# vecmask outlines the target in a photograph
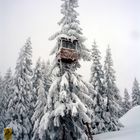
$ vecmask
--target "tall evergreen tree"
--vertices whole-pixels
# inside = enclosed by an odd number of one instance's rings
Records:
[[[1,109],[1,114],[3,111],[3,115],[1,116],[3,116],[3,120],[5,123],[4,127],[5,126],[6,127],[10,120],[10,115],[9,117],[7,112],[8,110],[8,105],[10,97],[13,91],[13,81],[12,72],[10,68],[9,68],[6,73],[3,80],[3,93],[2,102],[2,106],[0,106],[4,109],[2,111]]]
[[[104,117],[106,115],[103,113],[106,113],[105,109],[106,105],[105,107],[104,96],[104,84],[103,86],[104,73],[102,69],[102,66],[100,60],[101,60],[100,51],[99,52],[98,47],[95,41],[94,40],[94,44],[92,46],[92,53],[91,57],[92,61],[91,72],[90,82],[94,88],[94,89],[97,93],[95,98],[96,98],[96,103],[94,107],[93,107],[95,114],[95,115],[92,121],[93,133],[95,134],[103,132],[107,131],[106,130],[105,125],[106,121]]]
[[[124,114],[131,109],[130,95],[129,94],[126,88],[124,90],[124,95],[123,108],[123,114]]]
[[[32,117],[32,122],[34,122],[33,134],[32,139],[33,140],[39,140],[39,124],[41,119],[44,114],[44,109],[47,102],[47,95],[45,91],[45,89],[42,74],[41,76],[42,78],[38,79],[38,83],[37,92],[38,93],[37,100],[35,108],[35,111]]]
[[[93,103],[93,102],[89,96],[89,92],[86,84],[82,81],[80,76],[74,72],[77,67],[78,63],[70,63],[72,64],[62,62],[59,64],[56,57],[55,61],[56,61],[57,66],[59,70],[56,77],[51,85],[47,98],[47,103],[44,111],[45,113],[41,119],[41,121],[39,125],[39,136],[41,140],[76,140],[80,139],[81,140],[87,140],[89,135],[92,140],[92,136],[87,134],[90,134],[89,125],[88,125],[91,121],[89,116],[88,114],[90,109],[89,108]],[[79,26],[79,20],[78,22],[77,17],[78,13],[75,10],[78,6],[77,0],[63,0],[62,9],[61,11],[64,16],[60,22],[58,23],[63,26],[62,27],[61,31],[55,34],[51,39],[53,39],[57,37],[58,40],[62,38],[63,37],[72,40],[78,40],[78,41],[77,51],[79,55],[79,58],[83,58],[85,60],[89,59],[88,55],[89,57],[88,51],[85,47],[83,43],[84,39],[82,35],[81,29]],[[60,45],[58,41],[57,44],[55,48],[53,49],[53,53],[57,53],[59,45]]]
[[[100,52],[97,45],[95,41],[94,40],[94,44],[92,45],[92,49],[91,53],[92,51],[91,57],[92,61],[91,72],[90,82],[93,86],[96,91],[102,93],[100,94],[104,94],[103,87],[104,71],[103,73],[101,62],[100,63],[101,59]]]
[[[10,120],[10,118],[7,113],[8,105],[8,101],[9,97],[12,92],[12,74],[11,69],[8,69],[3,79],[1,77],[0,80],[0,134],[3,134],[3,131],[4,129],[7,125]]]
[[[104,75],[105,73],[104,80],[105,92],[107,99],[107,107],[106,111],[107,115],[106,117],[108,120],[106,124],[106,128],[110,131],[112,131],[119,130],[120,128],[118,117],[118,113],[120,109],[119,102],[118,103],[119,99],[120,95],[119,95],[117,86],[116,85],[115,70],[114,72],[113,66],[113,62],[111,56],[111,50],[108,46],[107,52],[106,50],[106,55],[104,67]]]
[[[3,102],[2,100],[3,98],[3,78],[0,73],[0,111],[1,109],[0,114],[0,135],[3,133],[3,130],[5,123],[3,120],[3,104],[2,106]],[[1,138],[2,137],[0,137],[0,138]]]
[[[132,92],[132,105],[133,107],[139,105],[140,105],[140,89],[139,84],[136,78],[135,78],[133,83]]]
[[[32,85],[31,81],[32,71],[31,65],[32,67],[32,59],[31,61],[32,55],[32,50],[30,38],[29,40],[28,38],[25,44],[22,48],[20,52],[16,67],[14,79],[14,91],[11,95],[8,107],[9,112],[12,119],[8,126],[9,128],[10,126],[13,130],[13,139],[16,140],[23,139],[30,140],[30,134],[32,129],[31,118],[32,112],[31,108],[32,94]]]
[[[39,124],[41,119],[44,114],[44,109],[46,104],[48,91],[51,84],[51,75],[48,75],[50,64],[48,60],[46,65],[44,61],[43,60],[42,62],[40,58],[37,61],[36,66],[34,70],[33,82],[33,86],[36,98],[35,111],[32,117],[32,121],[34,125],[33,131],[33,135],[32,139],[34,140],[39,139],[38,131],[39,129],[38,130]]]
[[[43,60],[41,63],[41,68],[42,74],[43,78],[42,76],[43,80],[42,78],[43,81],[46,93],[48,93],[48,91],[52,82],[52,78],[51,78],[53,74],[51,73],[52,74],[48,74],[50,70],[50,63],[48,60],[46,64]]]
[[[124,113],[123,108],[124,108],[123,97],[119,94],[117,98],[117,103],[119,104],[119,108],[118,117],[121,118],[122,117]]]
[[[42,79],[42,73],[41,64],[42,66],[41,62],[41,58],[39,58],[36,63],[36,65],[33,71],[34,71],[32,79],[33,88],[34,96],[34,107],[35,105],[37,100],[38,94],[38,88],[40,79]]]

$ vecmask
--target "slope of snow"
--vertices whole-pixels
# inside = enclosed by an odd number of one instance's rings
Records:
[[[124,115],[120,120],[121,122],[125,127],[120,130],[121,131],[114,132],[110,132],[102,134],[96,135],[94,137],[95,140],[140,140],[140,106],[137,106],[133,108]]]
[[[123,124],[125,127],[135,127],[140,126],[140,106],[137,106],[133,108],[124,115],[120,120]]]

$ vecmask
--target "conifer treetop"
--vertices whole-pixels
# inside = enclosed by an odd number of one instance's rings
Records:
[[[92,46],[92,48],[91,52],[92,50],[91,54],[92,64],[91,69],[91,73],[90,84],[91,82],[94,87],[95,90],[97,88],[95,87],[100,87],[102,86],[102,82],[104,75],[102,68],[101,61],[100,63],[101,58],[100,54],[101,54],[96,43],[96,42],[95,40]]]
[[[127,89],[125,87],[124,92],[124,100],[129,101],[130,100],[130,96]]]
[[[115,71],[113,68],[113,62],[111,52],[110,46],[108,44],[108,47],[106,51],[106,55],[104,67],[105,73],[105,78],[108,78],[106,80],[111,78],[113,83],[114,82],[116,81],[115,75],[114,77]]]
[[[86,40],[81,36],[82,34],[82,30],[79,26],[80,23],[78,19],[77,18],[78,14],[79,15],[75,10],[76,7],[77,9],[78,5],[78,0],[62,0],[63,2],[63,4],[61,6],[62,10],[61,8],[61,13],[64,15],[60,21],[59,20],[58,25],[62,26],[61,27],[61,30],[53,35],[54,36],[50,37],[50,40],[52,40],[56,38],[56,37],[60,38],[58,37],[65,37],[81,39],[81,41],[82,41]]]
[[[23,75],[26,76],[24,75],[28,75],[32,76],[32,71],[31,67],[32,63],[31,56],[32,58],[32,50],[30,36],[26,41],[25,45],[21,48],[19,55],[19,58],[18,58],[16,67],[15,76],[17,76],[21,75],[19,76]],[[26,72],[25,70],[26,68]]]
[[[77,16],[80,15],[73,9],[78,7],[78,3],[77,0],[61,0],[66,2],[62,4],[61,7],[62,7],[61,12],[64,16],[60,21],[60,22],[57,23],[60,25],[62,24],[62,26],[67,25],[65,24],[75,23],[79,24],[79,20],[77,20]]]
[[[78,44],[79,44],[77,48],[78,51],[80,55],[80,59],[81,58],[84,60],[90,60],[89,50],[87,49],[83,43],[86,40],[85,37],[84,37],[82,32],[82,28],[79,27],[80,23],[78,19],[77,18],[78,14],[79,15],[75,10],[78,6],[78,0],[62,0],[63,2],[63,4],[61,6],[61,12],[63,15],[62,19],[57,23],[61,26],[61,30],[57,32],[48,39],[53,40],[56,38],[58,39],[58,40],[62,38],[66,38],[72,40],[78,40]],[[51,54],[52,54],[56,53],[58,46],[58,42],[52,51]]]

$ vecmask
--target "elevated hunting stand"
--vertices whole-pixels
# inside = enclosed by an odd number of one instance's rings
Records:
[[[69,38],[67,38],[61,37],[58,42],[58,53],[56,55],[58,62],[62,61],[62,62],[71,64],[72,63],[78,61],[79,57],[77,50],[78,42],[78,40],[77,39],[73,40]]]

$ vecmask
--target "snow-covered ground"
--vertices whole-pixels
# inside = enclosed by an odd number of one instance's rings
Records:
[[[138,106],[133,108],[125,114],[120,120],[121,122],[125,127],[120,130],[121,131],[114,132],[110,132],[102,134],[101,134],[94,136],[94,140],[140,140],[140,106]]]
[[[125,127],[121,129],[122,130],[115,132],[111,132],[97,135],[93,138],[96,140],[140,140],[140,106],[138,106],[133,108],[125,114],[120,120],[121,122]]]

